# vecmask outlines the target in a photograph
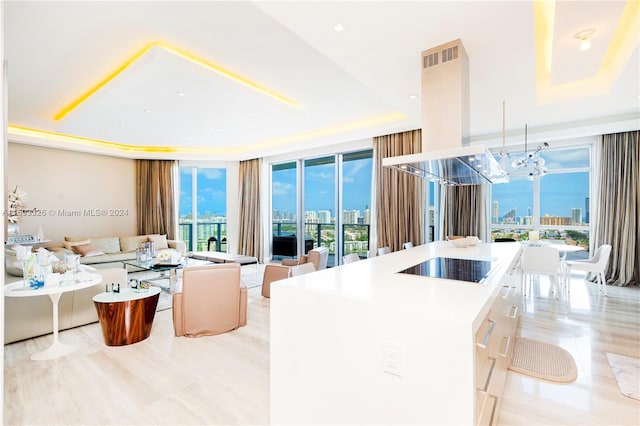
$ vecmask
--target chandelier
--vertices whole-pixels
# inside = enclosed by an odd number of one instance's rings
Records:
[[[547,170],[544,158],[540,157],[540,152],[549,148],[549,144],[545,142],[537,146],[534,151],[529,152],[527,136],[528,136],[527,125],[525,123],[525,138],[524,153],[513,160],[510,168],[516,172],[509,172],[505,164],[508,158],[516,155],[507,153],[505,147],[505,131],[504,108],[504,101],[503,103],[503,148],[500,154],[502,161],[502,165],[509,176],[527,176],[528,179],[532,181],[546,174]]]

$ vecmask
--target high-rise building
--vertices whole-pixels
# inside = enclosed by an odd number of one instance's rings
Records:
[[[360,214],[359,210],[343,210],[342,220],[344,224],[358,224],[358,219],[360,215]]]
[[[370,218],[370,210],[368,205],[366,206],[365,206],[363,222],[363,224],[369,224],[371,223]]]
[[[304,213],[305,219],[305,223],[318,223],[318,216],[316,212],[314,211],[305,211]]]
[[[571,208],[571,215],[572,221],[574,225],[578,225],[582,223],[582,209],[580,208]]]
[[[499,203],[496,199],[493,203],[493,212],[492,219],[493,217],[492,223],[496,224],[498,223],[499,215]]]
[[[515,208],[510,210],[503,215],[503,223],[508,224],[515,224],[516,222],[516,210]]]
[[[319,223],[328,224],[332,223],[331,222],[331,212],[327,210],[321,210],[317,212]]]
[[[585,218],[584,223],[588,224],[590,219],[589,216],[590,212],[589,207],[589,201],[590,201],[589,197],[585,197]]]

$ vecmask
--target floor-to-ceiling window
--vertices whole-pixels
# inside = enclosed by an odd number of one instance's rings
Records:
[[[340,265],[343,254],[356,253],[365,258],[369,249],[372,164],[372,150],[356,152],[328,155],[271,165],[272,197],[272,257],[277,260],[289,256],[294,257],[315,247],[322,246],[329,248],[328,266]],[[300,241],[296,235],[303,235],[304,240]]]
[[[588,253],[590,230],[589,226],[590,184],[590,146],[543,150],[540,156],[544,161],[548,173],[540,177],[532,178],[512,171],[509,184],[492,185],[492,211],[491,215],[492,237],[508,237],[526,241],[530,230],[539,230],[541,239],[560,240],[570,244],[575,244],[585,247],[588,251],[576,253],[576,257],[586,257]]]
[[[180,166],[179,234],[179,238],[184,241],[189,251],[204,251],[209,248],[213,251],[226,251],[227,246],[226,211],[226,168],[211,168],[191,166]]]

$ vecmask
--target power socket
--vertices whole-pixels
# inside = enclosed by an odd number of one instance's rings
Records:
[[[402,373],[404,360],[404,348],[400,345],[394,342],[388,341],[383,341],[383,371],[390,374],[400,377],[402,377]]]

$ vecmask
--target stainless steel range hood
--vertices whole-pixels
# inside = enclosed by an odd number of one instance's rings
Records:
[[[459,39],[422,52],[422,153],[386,158],[382,160],[383,166],[392,168],[439,183],[449,185],[475,185],[483,182],[496,183],[508,183],[508,176],[484,145],[469,145],[469,103],[468,58],[461,41]]]

